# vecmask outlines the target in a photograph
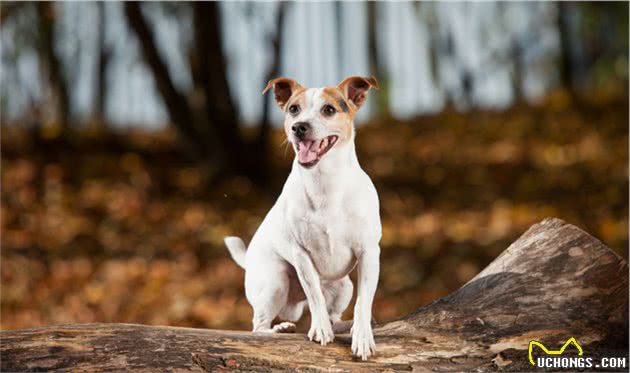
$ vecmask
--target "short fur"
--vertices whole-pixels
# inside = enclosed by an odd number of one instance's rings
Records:
[[[378,194],[370,178],[360,167],[355,150],[354,116],[365,100],[368,90],[378,86],[374,78],[350,77],[333,87],[307,89],[287,77],[271,80],[263,93],[273,87],[278,105],[286,113],[284,125],[286,134],[296,153],[291,172],[277,201],[268,213],[253,237],[247,250],[243,241],[236,237],[226,237],[225,242],[234,260],[246,270],[245,281],[246,297],[254,309],[253,332],[280,332],[294,330],[294,324],[285,321],[272,327],[272,322],[276,317],[293,322],[298,321],[307,305],[311,313],[311,326],[307,337],[324,345],[334,340],[333,324],[340,322],[342,314],[349,304],[353,293],[353,285],[348,274],[358,266],[358,293],[352,330],[352,353],[365,360],[376,351],[371,325],[373,300],[378,281],[381,231]],[[305,138],[324,149],[312,165],[301,164],[298,155],[301,138],[295,132],[295,123],[307,123],[309,127]],[[327,104],[336,109],[333,115],[327,114],[324,108]],[[290,113],[292,105],[298,105],[299,113]]]

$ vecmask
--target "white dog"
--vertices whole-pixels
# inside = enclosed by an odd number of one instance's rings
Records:
[[[237,237],[226,237],[225,242],[234,260],[246,270],[245,282],[246,296],[253,309],[253,332],[286,332],[296,328],[291,322],[283,322],[272,327],[271,323],[277,316],[282,320],[298,321],[307,303],[312,319],[308,337],[324,345],[334,340],[332,324],[340,322],[342,314],[351,301],[354,287],[348,275],[358,263],[358,292],[352,329],[352,353],[365,360],[376,351],[371,324],[373,300],[378,281],[381,229],[378,195],[372,181],[359,165],[355,150],[354,116],[365,101],[369,88],[378,88],[376,78],[349,77],[336,86],[321,88],[306,88],[289,78],[272,79],[262,93],[273,87],[277,104],[286,113],[284,127],[289,142],[293,145],[296,155],[291,172],[278,199],[254,235],[247,250],[242,240]]]

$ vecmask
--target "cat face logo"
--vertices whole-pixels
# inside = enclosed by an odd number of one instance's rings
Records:
[[[541,342],[533,340],[529,342],[528,353],[529,360],[532,365],[535,365],[534,359],[532,355],[533,347],[536,346],[540,347],[546,354],[551,355],[559,355],[563,354],[565,350],[569,345],[573,344],[577,349],[579,357],[583,355],[583,350],[579,343],[578,343],[574,337],[572,337],[565,342],[559,350],[550,350],[545,347]]]

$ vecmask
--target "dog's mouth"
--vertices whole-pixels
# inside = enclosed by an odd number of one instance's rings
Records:
[[[296,144],[298,161],[303,167],[309,168],[317,164],[320,159],[334,146],[338,139],[338,135],[331,135],[319,140],[299,140]]]

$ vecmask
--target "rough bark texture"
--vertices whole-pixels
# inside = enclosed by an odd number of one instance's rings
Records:
[[[585,356],[628,356],[628,268],[626,262],[599,241],[578,228],[557,219],[547,219],[531,228],[479,274],[456,292],[420,309],[409,315],[376,328],[377,355],[366,363],[351,358],[349,334],[337,335],[334,343],[325,347],[308,341],[303,334],[268,335],[243,332],[117,324],[93,324],[54,326],[1,333],[2,371],[46,370],[147,371],[346,371],[517,371],[532,370],[527,358],[528,341],[535,339],[554,349],[570,337],[575,337],[582,345]]]

